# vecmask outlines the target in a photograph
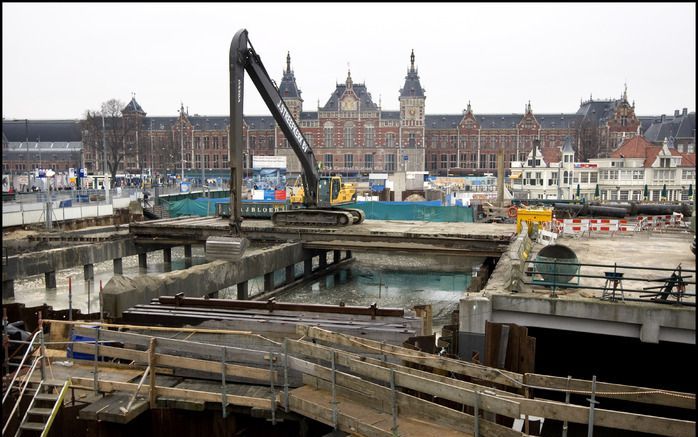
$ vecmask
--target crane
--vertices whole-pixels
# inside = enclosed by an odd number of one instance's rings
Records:
[[[210,237],[206,242],[207,255],[210,248],[217,253],[226,252],[225,247],[229,248],[227,259],[238,258],[248,243],[241,233],[241,207],[243,140],[243,120],[244,74],[247,72],[298,159],[302,169],[302,188],[298,193],[302,201],[292,203],[289,210],[273,212],[272,221],[275,225],[319,226],[344,226],[363,222],[365,215],[361,209],[340,207],[356,201],[356,190],[352,185],[343,183],[340,176],[321,176],[314,153],[293,116],[281,97],[278,89],[267,72],[260,58],[249,40],[247,29],[240,29],[233,37],[229,53],[230,87],[230,123],[229,146],[230,168],[230,237]]]

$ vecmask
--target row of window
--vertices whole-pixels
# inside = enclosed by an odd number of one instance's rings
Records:
[[[352,168],[374,170],[374,156],[371,154],[367,154],[363,155],[363,162],[359,162],[355,163],[353,154],[336,155],[330,154],[325,154],[323,157],[323,167],[328,170],[330,170],[337,167],[345,169],[354,169]],[[385,154],[383,171],[395,171],[396,158],[395,154]]]

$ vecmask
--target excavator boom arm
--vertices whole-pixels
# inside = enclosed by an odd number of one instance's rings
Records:
[[[231,172],[231,222],[240,222],[240,203],[242,162],[243,142],[242,128],[243,118],[244,72],[246,71],[281,129],[300,162],[303,170],[303,179],[305,194],[305,205],[310,208],[317,205],[317,190],[319,178],[315,157],[313,152],[288,108],[281,97],[277,88],[267,72],[259,56],[255,51],[248,39],[248,33],[246,29],[240,29],[232,39],[229,58],[230,70],[230,136],[229,141]]]

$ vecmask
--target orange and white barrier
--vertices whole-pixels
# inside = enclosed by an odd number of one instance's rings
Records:
[[[609,233],[613,234],[617,232],[638,232],[643,230],[654,229],[666,226],[677,225],[681,225],[682,215],[676,213],[672,215],[648,216],[639,216],[634,219],[554,219],[551,227],[551,231],[564,235],[581,236],[583,233],[592,231]]]

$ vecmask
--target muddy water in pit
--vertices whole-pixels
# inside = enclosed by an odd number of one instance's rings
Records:
[[[473,267],[479,267],[484,259],[448,256],[422,255],[398,255],[386,253],[361,253],[353,252],[354,260],[335,272],[277,296],[277,301],[326,304],[338,304],[342,302],[347,305],[367,306],[375,302],[380,307],[386,307],[410,309],[419,304],[432,304],[434,331],[439,331],[441,326],[450,323],[451,312],[458,308],[459,299],[463,296],[471,281]],[[20,302],[29,307],[47,304],[58,310],[68,308],[68,278],[72,279],[72,306],[84,313],[88,311],[88,289],[89,293],[89,311],[99,312],[99,282],[106,284],[113,276],[113,261],[94,264],[94,281],[85,281],[83,267],[77,267],[56,273],[57,290],[45,290],[44,274],[15,281],[15,298],[3,299],[4,303]],[[166,271],[162,251],[149,252],[147,272],[139,270],[137,256],[123,258],[123,274],[130,277],[144,274],[156,274]],[[174,247],[172,251],[171,271],[186,269],[183,247]],[[206,263],[203,246],[194,246],[192,252],[192,266]],[[263,290],[263,276],[249,281],[249,293],[252,297]],[[220,290],[219,298],[236,298],[237,290],[235,286]],[[275,283],[280,284],[284,282],[285,270],[275,272]],[[302,276],[303,264],[299,262],[296,266],[296,277]]]
[[[28,278],[15,281],[15,298],[3,299],[3,304],[18,302],[24,304],[28,307],[39,306],[45,303],[55,310],[69,309],[69,277],[72,282],[72,307],[80,310],[84,315],[88,310],[88,290],[89,292],[89,311],[95,313],[99,311],[99,285],[101,280],[104,286],[113,276],[113,262],[111,260],[94,264],[94,281],[84,281],[84,270],[82,266],[56,272],[56,289],[46,291],[44,275],[33,276]],[[163,251],[148,252],[147,259],[147,271],[141,271],[138,265],[138,256],[124,257],[122,263],[124,276],[133,277],[142,274],[153,274],[165,272],[165,265],[163,261]],[[185,269],[184,247],[174,247],[172,251],[172,261],[170,271]],[[192,246],[192,266],[206,263],[203,246]]]
[[[346,305],[367,306],[375,302],[380,307],[411,309],[416,305],[432,304],[433,324],[435,331],[440,331],[441,326],[451,323],[451,312],[458,308],[458,303],[471,283],[473,267],[479,267],[485,259],[448,256],[406,256],[391,254],[363,253],[353,252],[354,261],[335,272],[276,296],[278,302],[314,303],[319,304],[338,304],[342,302]],[[263,290],[263,278],[257,278],[249,284],[249,292],[251,296]],[[236,287],[230,287],[219,292],[220,298],[236,298]],[[285,272],[276,272],[275,279],[276,285],[282,283]],[[302,276],[302,262],[296,265],[296,277]]]

